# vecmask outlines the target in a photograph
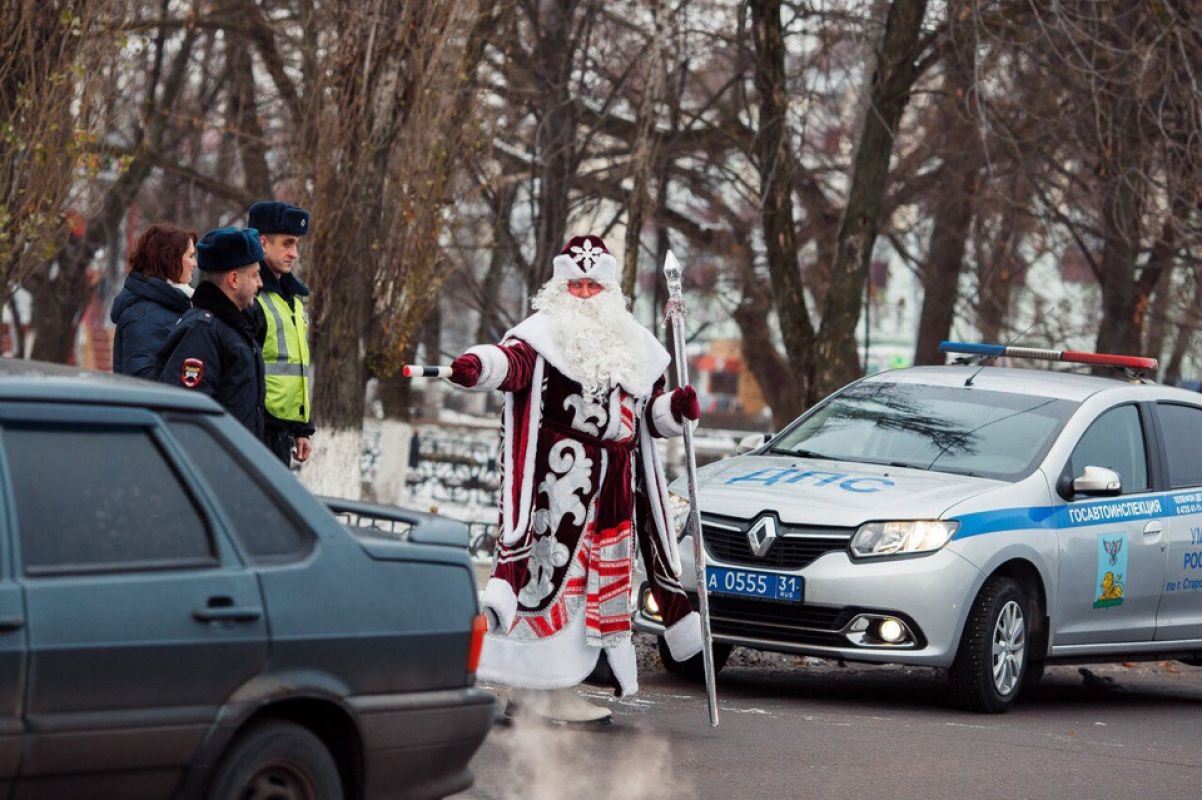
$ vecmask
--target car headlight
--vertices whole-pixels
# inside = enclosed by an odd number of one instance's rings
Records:
[[[687,498],[669,491],[668,496],[668,513],[676,537],[679,541],[683,536],[690,515],[691,505]]]
[[[914,554],[935,551],[944,546],[959,527],[958,521],[919,520],[915,521],[891,521],[866,523],[860,527],[852,538],[850,545],[853,555],[860,557],[873,557]]]

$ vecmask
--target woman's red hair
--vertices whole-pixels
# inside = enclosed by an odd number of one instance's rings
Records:
[[[139,238],[129,258],[129,264],[132,271],[140,273],[147,277],[154,277],[166,281],[178,281],[181,276],[183,257],[187,251],[190,243],[194,245],[198,238],[196,232],[169,224],[151,224]]]

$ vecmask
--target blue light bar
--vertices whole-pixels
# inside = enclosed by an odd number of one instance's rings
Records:
[[[939,346],[940,352],[960,353],[989,356],[1000,356],[1005,355],[1007,349],[1004,345],[980,343],[966,343],[946,341],[942,341]]]
[[[997,357],[1001,356],[1073,363],[1120,367],[1136,370],[1155,370],[1158,366],[1157,359],[1144,357],[1069,351],[1057,351],[1048,349],[1020,347],[982,343],[970,343],[942,341],[939,346],[939,351],[947,353],[959,353],[989,357]]]

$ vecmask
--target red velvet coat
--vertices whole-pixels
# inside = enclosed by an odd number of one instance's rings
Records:
[[[680,564],[673,527],[666,506],[666,482],[652,438],[681,433],[680,423],[669,414],[670,396],[663,392],[667,355],[650,335],[649,374],[643,385],[613,387],[598,399],[584,394],[580,385],[554,364],[561,359],[534,325],[519,326],[501,346],[472,348],[484,364],[480,388],[497,388],[506,393],[503,450],[504,476],[501,521],[502,534],[492,575],[483,599],[501,621],[502,633],[509,641],[533,644],[554,639],[583,612],[585,616],[585,640],[590,646],[606,648],[625,694],[636,688],[631,636],[631,574],[636,541],[672,643],[679,645],[681,659],[693,655],[700,646],[699,622],[679,582]],[[492,676],[513,685],[549,688],[534,680],[523,683],[521,663]]]

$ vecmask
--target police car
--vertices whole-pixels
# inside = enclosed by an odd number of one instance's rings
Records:
[[[944,351],[966,353],[975,360],[950,366],[913,368],[866,377],[833,394],[751,452],[698,469],[698,491],[716,666],[720,668],[733,645],[807,655],[947,668],[954,695],[963,706],[985,712],[1004,712],[1050,663],[1174,658],[1202,666],[1202,395],[1142,380],[1139,371],[1156,368],[1155,359],[944,342]],[[1001,356],[1105,365],[1127,370],[1127,379],[991,366]],[[643,632],[662,633],[654,601],[644,587],[639,593],[634,625]],[[680,480],[672,486],[678,531],[687,534],[687,487]],[[685,587],[696,600],[692,541],[681,541]],[[665,665],[672,671],[696,672],[699,660],[677,664],[661,645]]]

